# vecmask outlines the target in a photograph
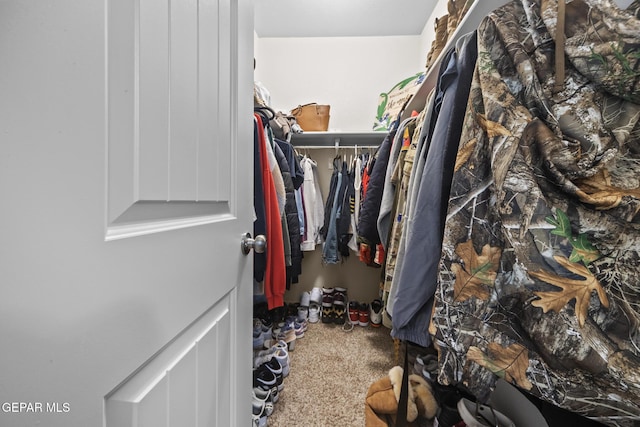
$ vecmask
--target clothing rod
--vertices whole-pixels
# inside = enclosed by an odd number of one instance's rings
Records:
[[[336,147],[328,145],[301,145],[295,144],[297,145],[292,145],[294,148],[309,149],[341,149],[350,150],[356,148],[361,149],[359,148],[366,149],[377,149],[380,145],[367,145],[363,146],[359,145],[343,146]]]

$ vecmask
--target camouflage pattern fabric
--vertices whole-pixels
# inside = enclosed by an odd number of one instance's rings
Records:
[[[623,12],[610,0],[567,0],[564,44],[566,66],[563,90],[554,94],[557,0],[514,0],[486,17],[478,29],[478,60],[470,95],[452,183],[431,331],[439,349],[439,383],[462,385],[485,402],[498,377],[553,404],[612,426],[640,425],[640,101],[640,0]]]

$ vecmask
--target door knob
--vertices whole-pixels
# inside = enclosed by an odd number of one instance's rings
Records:
[[[264,253],[266,248],[266,239],[264,235],[256,235],[255,239],[251,237],[251,233],[246,233],[241,240],[241,250],[244,255],[248,255],[252,248],[257,253]]]

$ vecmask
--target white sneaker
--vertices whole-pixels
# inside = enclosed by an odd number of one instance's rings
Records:
[[[378,327],[382,326],[383,316],[383,307],[381,299],[374,299],[370,305],[370,322],[372,327]]]
[[[252,405],[253,409],[252,416],[252,427],[267,427],[267,417],[265,409],[265,406],[260,404],[260,401],[254,400]]]
[[[301,294],[300,303],[300,307],[308,307],[310,303],[311,299],[310,301],[311,296],[310,293],[305,291]]]
[[[308,322],[313,323],[318,323],[320,319],[320,313],[321,311],[320,306],[318,303],[312,302],[309,307],[308,314]]]
[[[267,417],[272,415],[274,408],[274,406],[272,402],[268,400],[270,398],[269,397],[262,399],[255,394],[255,392],[253,392],[253,406],[257,407],[261,407],[263,408],[261,412],[265,412],[264,413]]]
[[[319,305],[321,305],[322,301],[322,289],[319,287],[314,287],[311,292],[310,295],[310,303],[313,302]]]
[[[309,309],[309,307],[307,307],[299,306],[297,310],[297,321],[300,322],[307,321],[308,317]]]

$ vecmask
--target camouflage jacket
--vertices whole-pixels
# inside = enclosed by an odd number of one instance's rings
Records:
[[[452,182],[434,308],[430,330],[440,351],[440,383],[463,385],[484,401],[500,376],[525,391],[557,405],[609,425],[638,425],[640,421],[640,67],[640,0],[635,0],[625,12],[609,0],[576,0],[566,2],[565,39],[556,41],[558,0],[514,0],[485,17],[478,30],[478,56]],[[556,91],[555,46],[564,49],[565,71],[560,91]]]

